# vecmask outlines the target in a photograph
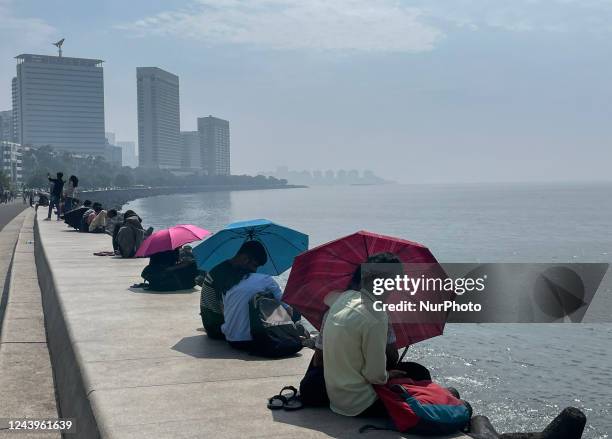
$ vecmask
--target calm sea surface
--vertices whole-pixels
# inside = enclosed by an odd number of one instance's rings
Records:
[[[158,229],[179,223],[193,223],[215,232],[231,221],[256,218],[267,218],[310,234],[311,246],[363,229],[406,238],[426,244],[440,262],[612,262],[612,184],[514,185],[409,185],[322,187],[302,189],[208,193],[162,196],[136,200],[125,206],[141,214],[146,224]],[[499,431],[539,430],[564,407],[570,405],[581,408],[588,416],[585,438],[607,438],[612,432],[612,324],[506,325],[448,324],[443,336],[411,347],[407,357],[431,367],[437,382],[457,387],[478,413],[488,415]],[[608,272],[586,317],[609,317],[612,309],[612,275]]]

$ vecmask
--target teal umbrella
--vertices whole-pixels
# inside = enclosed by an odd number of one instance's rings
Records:
[[[258,269],[258,273],[273,275],[278,275],[290,268],[295,257],[308,249],[308,235],[265,219],[256,219],[231,223],[194,248],[193,252],[199,270],[209,271],[218,264],[233,257],[242,245],[248,241],[259,241],[266,250],[268,258],[267,263]]]

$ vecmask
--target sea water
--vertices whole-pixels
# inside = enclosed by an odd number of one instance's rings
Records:
[[[299,189],[220,192],[162,196],[136,200],[125,206],[140,214],[146,225],[158,229],[181,223],[195,224],[215,232],[231,221],[258,218],[267,218],[309,234],[311,247],[361,229],[400,237],[426,244],[440,262],[612,262],[612,184],[585,184],[400,185],[315,187]],[[438,383],[456,387],[473,406],[476,413],[488,415],[500,432],[539,430],[563,408],[570,405],[582,409],[587,415],[586,438],[605,438],[612,434],[612,325],[600,323],[577,324],[448,324],[443,336],[411,346],[406,358],[428,365]],[[588,321],[609,320],[612,312],[612,276],[608,271],[586,316]],[[286,282],[286,275],[279,278],[280,283]]]

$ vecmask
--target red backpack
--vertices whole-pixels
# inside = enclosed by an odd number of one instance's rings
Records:
[[[471,415],[471,411],[463,401],[455,397],[445,388],[431,381],[416,381],[406,378],[391,379],[386,385],[374,385],[375,390],[385,406],[389,415],[398,431],[425,434],[448,434],[461,431],[468,425]]]

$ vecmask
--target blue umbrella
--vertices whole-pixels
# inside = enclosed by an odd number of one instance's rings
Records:
[[[193,249],[197,265],[200,270],[210,271],[216,265],[234,256],[244,242],[252,240],[260,242],[266,250],[268,257],[267,263],[259,268],[257,272],[272,275],[278,275],[290,268],[295,257],[308,249],[308,235],[274,223],[265,219],[257,219],[247,221],[235,222],[230,224],[204,241]]]

